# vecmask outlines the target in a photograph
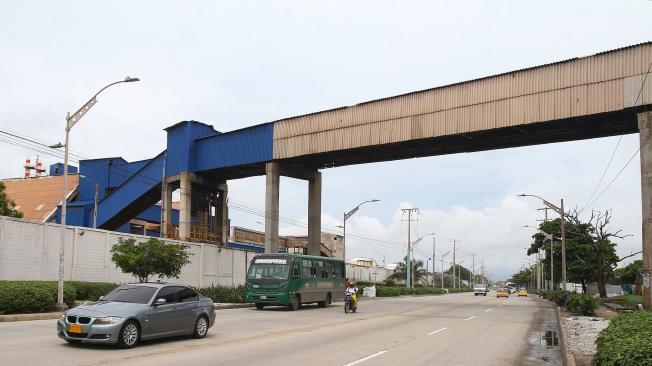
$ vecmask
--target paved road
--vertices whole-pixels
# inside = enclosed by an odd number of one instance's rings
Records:
[[[561,365],[558,347],[547,347],[541,336],[548,329],[556,330],[554,309],[532,298],[496,299],[493,293],[486,297],[476,297],[471,294],[363,300],[357,314],[344,314],[341,305],[323,309],[308,307],[294,313],[281,308],[271,308],[259,311],[252,308],[218,311],[216,324],[205,339],[199,340],[184,338],[146,342],[132,350],[120,350],[105,346],[70,345],[56,337],[54,320],[7,323],[0,323],[0,345],[2,363],[8,365],[194,365],[335,365],[432,365],[434,361],[439,365]]]

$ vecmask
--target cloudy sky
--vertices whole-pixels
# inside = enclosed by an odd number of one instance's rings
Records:
[[[163,128],[182,120],[197,120],[213,125],[217,130],[228,131],[268,121],[571,58],[652,40],[652,1],[454,1],[341,1],[308,2],[124,1],[99,2],[61,1],[6,2],[0,14],[0,127],[50,143],[63,140],[64,114],[77,109],[101,86],[129,75],[143,79],[140,83],[119,85],[102,95],[96,107],[73,129],[71,148],[87,157],[121,156],[130,161],[152,157],[166,147]],[[563,197],[567,207],[585,207],[613,153],[614,157],[588,211],[613,209],[613,227],[633,235],[618,243],[619,255],[641,250],[640,176],[638,155],[625,167],[638,148],[638,134],[594,140],[345,167],[323,171],[323,226],[336,233],[343,213],[365,199],[378,198],[382,202],[366,205],[347,223],[349,257],[364,256],[394,262],[403,257],[407,233],[400,209],[414,206],[420,209],[413,236],[436,232],[437,253],[451,249],[450,239],[459,239],[459,258],[470,264],[470,253],[477,253],[476,263],[483,259],[495,279],[506,278],[527,261],[525,251],[533,231],[521,226],[537,224],[539,201],[515,197],[520,193],[535,193],[557,203]],[[283,178],[281,184],[282,233],[303,233],[307,214],[307,183]],[[229,182],[232,201],[261,209],[264,205],[264,177],[256,177]],[[36,154],[0,141],[0,177],[20,177],[24,159]],[[261,217],[232,209],[232,225],[262,229]],[[417,257],[431,257],[431,237],[417,245]],[[43,155],[46,165],[57,159]],[[624,166],[621,176],[608,185]]]

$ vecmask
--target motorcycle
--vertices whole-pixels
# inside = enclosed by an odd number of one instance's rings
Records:
[[[349,292],[345,295],[344,308],[345,313],[347,313],[350,311],[354,312],[355,313],[357,309],[357,307],[353,305],[353,303],[354,305],[352,296]]]

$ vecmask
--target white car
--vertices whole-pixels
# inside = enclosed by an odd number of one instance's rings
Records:
[[[482,284],[476,284],[474,287],[474,296],[482,295],[485,296],[487,295],[487,289],[486,285]]]

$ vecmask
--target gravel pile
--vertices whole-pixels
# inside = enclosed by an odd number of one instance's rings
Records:
[[[596,353],[596,348],[595,341],[600,331],[609,325],[609,321],[601,318],[591,317],[566,317],[562,318],[562,322],[568,336],[565,338],[566,350],[572,354],[583,355],[592,355]]]

